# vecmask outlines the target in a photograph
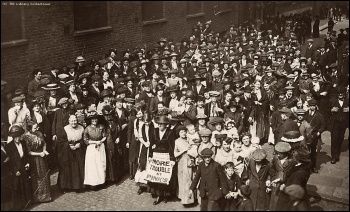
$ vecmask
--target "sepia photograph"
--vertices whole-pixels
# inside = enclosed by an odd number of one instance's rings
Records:
[[[349,1],[1,1],[1,211],[252,211],[349,211]]]

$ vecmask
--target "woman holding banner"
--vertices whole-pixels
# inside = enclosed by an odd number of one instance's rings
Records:
[[[178,163],[178,167],[177,174],[178,178],[177,197],[182,200],[181,201],[182,204],[185,205],[194,203],[194,196],[192,196],[192,192],[190,192],[190,186],[192,182],[192,177],[193,173],[192,168],[187,165],[190,163],[190,159],[188,155],[187,156],[187,152],[191,147],[188,142],[186,138],[186,132],[187,130],[185,126],[182,125],[178,127],[176,132],[179,136],[179,138],[175,140],[174,156],[175,156]]]
[[[173,166],[175,163],[174,151],[171,144],[174,142],[173,134],[172,134],[170,129],[166,127],[170,122],[168,118],[164,114],[155,120],[160,128],[154,128],[154,132],[151,132],[150,139],[150,145],[151,149],[150,154],[150,159],[157,153],[162,153],[170,159],[170,162]],[[172,176],[169,183],[169,184],[160,183],[156,182],[149,182],[150,190],[152,196],[157,196],[156,201],[152,204],[156,205],[163,201],[167,204],[167,197],[171,196],[171,191],[175,189],[175,184]]]

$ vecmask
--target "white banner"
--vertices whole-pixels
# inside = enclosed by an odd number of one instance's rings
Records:
[[[167,153],[153,153],[153,158],[149,158],[149,164],[146,169],[147,174],[145,180],[152,182],[166,184],[168,185],[170,181],[172,173],[172,169],[173,167],[171,163],[169,154]]]

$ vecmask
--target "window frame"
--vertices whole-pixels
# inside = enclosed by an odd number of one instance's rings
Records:
[[[190,2],[185,2],[187,3],[186,6],[186,13],[187,13],[186,17],[187,19],[189,18],[193,18],[205,16],[205,14],[203,10],[204,6],[202,5],[204,5],[203,1],[200,1],[201,5],[201,7],[200,12],[191,14],[188,14],[188,9],[189,5],[188,3]]]
[[[164,1],[159,1],[162,2],[162,7],[163,13],[162,18],[154,20],[144,20],[143,13],[143,6],[142,4],[145,2],[141,2],[141,13],[142,22],[143,26],[148,25],[150,25],[160,23],[164,23],[169,21],[165,18],[165,6]]]
[[[22,33],[21,39],[17,39],[8,41],[1,42],[1,48],[5,48],[18,46],[27,45],[28,43],[28,39],[26,39],[25,22],[24,24],[25,19],[24,15],[23,6],[18,6],[20,7],[20,11],[21,27],[22,30],[21,35]]]
[[[97,28],[88,29],[76,30],[75,27],[76,23],[75,22],[75,17],[73,18],[74,20],[73,32],[74,36],[79,36],[91,34],[103,32],[108,32],[113,30],[113,29],[110,25],[110,3],[109,1],[105,1],[106,5],[106,24],[107,22],[106,26],[97,27]],[[73,2],[73,14],[74,12],[74,3],[76,2]]]
[[[231,2],[232,1],[219,1],[218,12],[214,14],[217,15],[231,12],[232,10],[231,5],[232,7]],[[229,3],[229,5],[228,9],[221,8],[221,4],[224,3],[222,2]]]

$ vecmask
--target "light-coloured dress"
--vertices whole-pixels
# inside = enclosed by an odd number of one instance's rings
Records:
[[[185,205],[185,204],[189,204],[194,203],[194,197],[190,195],[190,186],[192,182],[192,178],[193,172],[191,167],[188,167],[188,162],[190,159],[187,153],[187,152],[189,145],[188,141],[182,138],[178,138],[175,142],[174,155],[178,160],[178,174],[177,172],[178,178],[178,185],[176,193],[178,198],[181,199],[181,203]]]
[[[95,141],[100,140],[105,136],[105,127],[99,123],[96,127],[91,125],[84,129],[84,140],[87,145],[85,161],[85,173],[84,184],[94,186],[99,185],[104,183],[106,178],[106,156],[105,147],[104,143],[98,146],[95,144],[88,144],[88,141],[91,140]]]

